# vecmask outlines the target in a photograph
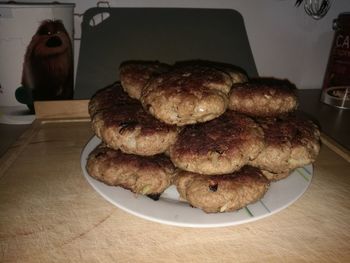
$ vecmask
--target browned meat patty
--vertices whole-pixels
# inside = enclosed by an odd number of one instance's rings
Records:
[[[146,85],[151,78],[156,76],[162,73],[169,71],[170,66],[164,63],[161,63],[157,61],[126,61],[120,65],[119,71],[120,73],[120,79],[123,89],[128,93],[131,98],[140,99],[141,95],[142,88]]]
[[[262,130],[257,123],[250,118],[232,111],[227,111],[218,118],[208,122],[185,127],[180,133],[175,143],[170,148],[170,156],[175,166],[187,171],[203,174],[223,174],[230,173],[239,169],[257,156],[264,147],[264,135]]]
[[[287,170],[283,172],[280,172],[276,173],[265,170],[261,170],[262,174],[270,181],[276,181],[284,179],[288,177],[292,172],[292,170]]]
[[[171,124],[175,124],[179,126],[200,122],[204,122],[215,118],[224,113],[227,107],[228,99],[227,95],[232,85],[231,77],[226,73],[211,67],[200,65],[181,65],[173,67],[170,71],[151,79],[143,89],[141,97],[141,101],[143,105],[152,115],[166,123]]]
[[[90,176],[108,185],[122,187],[136,193],[156,198],[172,183],[175,173],[175,169],[169,158],[164,155],[157,155],[149,157],[126,154],[118,150],[114,150],[103,145],[101,145],[89,154],[86,168]]]
[[[271,173],[288,173],[293,169],[307,165],[315,161],[320,149],[320,133],[318,127],[311,121],[300,117],[292,116],[286,116],[278,118],[270,118],[258,119],[257,121],[261,126],[264,131],[265,137],[265,144],[266,146],[257,157],[250,162],[251,165],[258,167]]]
[[[295,93],[295,87],[289,81],[269,78],[255,78],[257,79],[252,79],[248,82],[234,85],[233,86],[229,95],[229,109],[255,117],[272,117],[291,112],[297,108],[298,104],[297,97]]]
[[[88,106],[88,110],[91,120],[96,114],[100,112],[107,111],[111,108],[126,105],[136,105],[140,103],[136,100],[132,99],[121,89],[120,83],[115,83],[107,87],[99,90],[92,96],[89,102]]]
[[[243,83],[248,81],[248,77],[245,71],[241,68],[237,66],[227,63],[213,61],[201,60],[189,60],[185,61],[180,61],[175,64],[175,66],[184,65],[200,65],[217,69],[226,73],[230,76],[233,84],[239,83]]]
[[[261,199],[268,189],[269,185],[269,181],[263,176],[260,170],[249,166],[245,166],[240,170],[233,173],[224,175],[206,176],[184,171],[178,173],[175,178],[175,184],[180,195],[180,197],[184,199],[193,206],[199,208],[208,213],[224,212],[235,211],[251,203],[253,203]]]
[[[161,122],[145,111],[139,101],[131,98],[122,90],[121,86],[117,83],[105,89],[98,91],[91,99],[89,105],[89,111],[92,121],[92,127],[96,135],[100,138],[110,147],[114,149],[119,149],[126,153],[148,156],[165,152],[175,141],[178,133],[178,128]]]

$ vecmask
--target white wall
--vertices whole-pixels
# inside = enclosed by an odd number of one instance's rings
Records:
[[[220,0],[216,1],[204,0],[113,0],[109,1],[111,7],[177,7],[230,8],[235,9],[241,13],[244,18],[249,39],[259,74],[262,76],[271,76],[283,78],[287,78],[302,89],[321,87],[334,33],[332,29],[332,22],[341,12],[350,12],[350,0],[335,0],[329,12],[323,19],[316,21],[306,15],[302,6],[298,8],[294,7],[295,0]],[[63,2],[76,2],[76,13],[82,13],[88,8],[96,5],[97,1],[90,0],[86,1],[81,0],[79,1],[60,1]],[[76,17],[75,24],[76,30],[76,34],[79,38],[80,32],[80,18]],[[77,61],[79,52],[79,41],[76,41],[75,46],[76,61]]]

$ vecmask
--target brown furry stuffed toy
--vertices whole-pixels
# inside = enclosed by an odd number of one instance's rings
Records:
[[[73,65],[72,46],[70,38],[63,24],[60,20],[46,20],[42,22],[27,48],[24,60],[22,78],[22,84],[25,88],[29,88],[32,90],[33,100],[56,100],[73,99]]]

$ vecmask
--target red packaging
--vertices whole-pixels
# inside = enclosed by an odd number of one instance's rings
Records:
[[[335,34],[333,42],[323,83],[321,101],[325,103],[339,108],[350,109],[350,13],[341,13],[334,22],[333,27],[335,31]]]

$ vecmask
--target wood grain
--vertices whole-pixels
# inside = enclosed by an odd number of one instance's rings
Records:
[[[261,220],[237,226],[209,229],[184,228],[164,225],[144,220],[129,214],[113,206],[92,189],[83,177],[80,165],[80,153],[92,134],[89,122],[41,122],[19,141],[16,149],[21,149],[2,172],[0,179],[0,262],[199,262],[350,262],[350,164],[324,144],[320,154],[314,166],[315,170],[313,180],[310,187],[298,201],[283,211]]]
[[[34,103],[36,118],[39,119],[55,119],[76,118],[89,118],[88,109],[88,104],[89,100],[70,100],[68,101],[62,100],[58,101],[35,101]]]
[[[340,156],[344,158],[347,162],[350,162],[350,151],[344,147],[340,145],[330,137],[323,133],[321,133],[321,139],[322,143],[326,145],[336,153]]]

